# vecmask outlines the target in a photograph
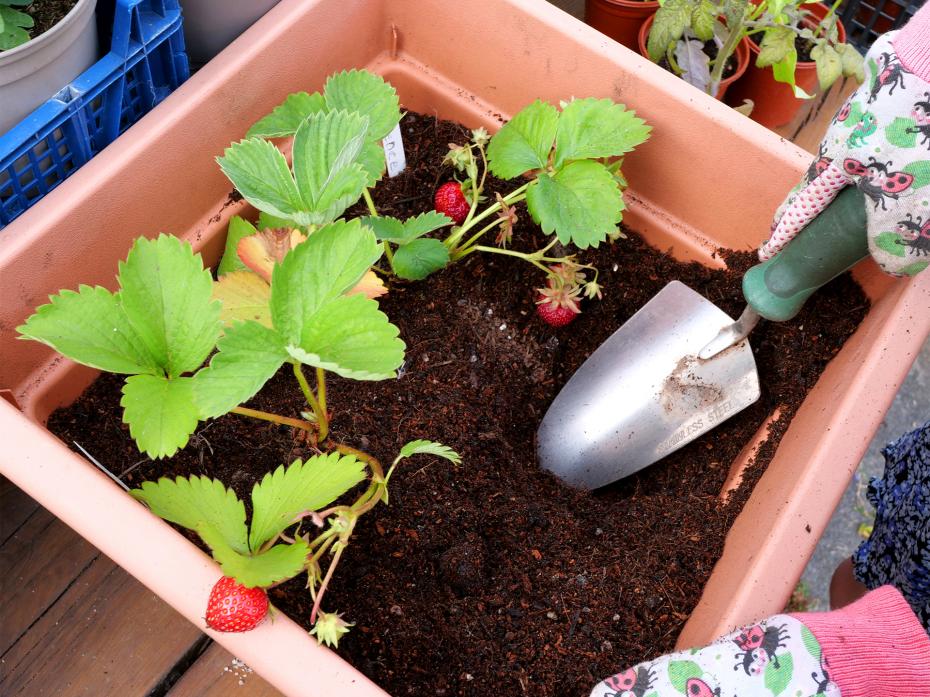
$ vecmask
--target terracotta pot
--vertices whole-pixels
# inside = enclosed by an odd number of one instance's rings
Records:
[[[775,128],[790,123],[805,101],[795,97],[790,86],[776,81],[770,67],[758,68],[755,64],[760,52],[759,44],[749,38],[749,47],[752,57],[752,63],[745,75],[731,90],[729,102],[734,105],[739,105],[746,99],[753,100],[754,106],[750,118],[769,128]],[[795,76],[796,84],[811,95],[818,89],[816,63],[812,61],[797,62]],[[818,3],[804,6],[819,20],[825,17],[829,9],[825,4]],[[840,41],[845,42],[846,34],[844,25],[838,20],[837,28]]]
[[[585,7],[585,22],[599,31],[635,51],[637,47],[637,39],[642,23],[659,8],[659,2],[655,0],[586,0]]]
[[[191,242],[210,264],[218,260],[231,214],[253,215],[244,202],[229,202],[230,185],[212,159],[292,91],[320,89],[329,73],[356,65],[381,73],[396,86],[406,107],[489,128],[537,98],[553,102],[576,95],[622,98],[654,127],[652,139],[626,158],[624,171],[631,183],[625,221],[655,245],[679,258],[720,267],[716,248],[751,249],[766,235],[773,210],[808,165],[811,156],[718,102],[682,88],[680,80],[548,4],[534,0],[312,0],[284,0],[118,140],[0,233],[0,388],[10,388],[22,411],[0,399],[0,471],[200,627],[208,591],[221,572],[214,562],[42,427],[50,411],[74,399],[96,375],[36,344],[16,340],[14,330],[49,294],[84,283],[114,287],[116,267],[137,235],[169,231]],[[829,365],[791,423],[770,464],[729,533],[723,554],[678,642],[683,645],[706,642],[734,626],[782,610],[869,441],[930,329],[930,273],[908,280],[891,280],[867,260],[853,270],[873,303],[863,323]],[[281,614],[244,635],[206,632],[288,696],[351,697],[384,695],[375,685]],[[458,42],[435,30],[437,16],[462,30]],[[352,42],[332,27],[352,27]]]
[[[716,95],[716,99],[722,100],[728,88],[745,73],[749,65],[750,56],[748,39],[744,38],[738,44],[734,53],[737,59],[737,70],[731,75],[721,80]],[[638,50],[643,57],[650,58],[647,49],[648,36],[655,18],[655,14],[653,14],[643,23],[638,33]]]

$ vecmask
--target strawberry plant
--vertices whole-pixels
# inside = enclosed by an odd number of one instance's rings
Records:
[[[335,647],[350,625],[337,614],[321,611],[322,600],[336,568],[344,554],[359,518],[380,502],[388,503],[388,483],[395,467],[404,459],[419,454],[431,454],[459,464],[460,458],[453,450],[432,441],[418,440],[404,445],[386,473],[376,458],[343,444],[335,444],[336,451],[293,462],[265,475],[251,490],[251,522],[247,525],[245,504],[219,481],[200,476],[146,482],[130,493],[163,519],[196,532],[206,544],[225,575],[212,590],[205,615],[208,626],[219,631],[245,631],[258,625],[268,609],[265,589],[304,573],[314,603],[310,614],[311,632],[321,642]],[[367,479],[368,484],[350,505],[333,502]]]
[[[34,26],[34,20],[30,15],[15,9],[15,6],[29,6],[33,0],[0,0],[0,51],[12,49],[29,41],[31,37],[27,30]]]

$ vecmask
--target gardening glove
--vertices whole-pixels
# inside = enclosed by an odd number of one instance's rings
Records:
[[[930,265],[930,38],[930,4],[926,4],[902,30],[885,34],[877,40],[866,56],[869,79],[850,96],[834,118],[820,146],[818,156],[811,165],[797,188],[791,192],[776,214],[769,240],[762,245],[758,255],[762,261],[768,260],[781,250],[847,186],[856,185],[864,195],[869,252],[884,271],[894,276],[913,276]]]
[[[887,695],[898,697],[925,697],[930,694],[930,638],[900,593],[893,586],[883,586],[843,609],[824,613],[779,614],[731,633],[702,648],[676,652],[637,665],[600,682],[591,693],[592,697],[741,697],[756,695],[783,697],[825,695],[829,697],[861,697]]]

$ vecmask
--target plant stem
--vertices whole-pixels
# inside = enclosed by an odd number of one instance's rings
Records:
[[[365,200],[370,213],[374,217],[378,217],[379,215],[372,198],[370,193],[367,187],[363,191],[363,196]]]
[[[319,431],[319,441],[325,441],[328,435],[328,418],[325,412],[321,407],[320,404],[309,385],[303,373],[300,362],[293,362],[292,365],[295,376],[317,420],[317,424]]]
[[[263,411],[242,407],[235,407],[230,412],[236,414],[292,427],[311,432],[312,428],[308,422]]]
[[[500,225],[501,221],[496,219],[488,224],[458,248],[452,251],[450,255],[453,261],[459,259],[462,252],[466,250],[475,243],[487,232],[497,226]]]
[[[327,413],[326,386],[325,372],[321,367],[316,367],[317,393],[318,400],[320,407],[324,414]]]
[[[459,229],[444,240],[444,244],[451,249],[455,249],[458,243],[469,229],[473,228],[476,224],[499,211],[501,208],[500,203],[495,203],[462,225]],[[502,198],[503,203],[515,203],[525,199],[525,193],[531,182],[528,182]]]
[[[336,567],[346,546],[342,545],[337,549],[329,566],[326,575],[317,592],[313,608],[311,612],[310,619],[311,624],[314,624],[321,604],[322,598],[334,573]]]
[[[389,264],[392,271],[394,270],[394,256],[393,252],[390,247],[390,243],[386,240],[383,240],[383,245],[385,257],[387,258]]]
[[[726,41],[715,59],[710,82],[709,87],[711,91],[711,96],[715,96],[720,84],[726,64],[730,57],[735,51],[737,46],[743,35],[743,23],[746,13],[746,8],[744,8],[738,22],[733,23],[737,25],[729,29],[729,33]]]

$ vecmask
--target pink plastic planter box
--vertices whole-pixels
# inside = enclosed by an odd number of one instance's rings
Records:
[[[751,249],[765,236],[772,211],[806,166],[809,155],[541,0],[285,0],[119,140],[0,234],[0,388],[10,388],[23,413],[0,399],[1,471],[200,627],[208,591],[221,572],[211,560],[44,430],[42,422],[53,409],[74,399],[96,375],[32,343],[15,341],[13,329],[51,293],[83,283],[114,286],[117,260],[124,257],[134,236],[169,232],[189,240],[212,263],[219,257],[228,218],[246,206],[228,201],[230,185],[212,159],[291,91],[320,89],[329,72],[363,65],[384,75],[399,89],[405,107],[491,128],[538,96],[552,102],[573,96],[607,96],[632,106],[654,127],[654,137],[631,157],[623,170],[633,184],[626,221],[662,249],[671,247],[677,256],[719,266],[710,254],[718,246]],[[730,532],[723,555],[679,641],[682,645],[705,641],[737,624],[782,609],[868,442],[930,329],[930,274],[900,283],[884,277],[870,261],[854,270],[874,305],[860,327],[826,370],[793,421],[769,467]],[[213,636],[287,695],[351,697],[384,693],[335,654],[321,647],[292,621],[280,614],[250,634]],[[450,41],[447,27],[457,27],[461,35]]]

